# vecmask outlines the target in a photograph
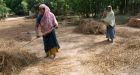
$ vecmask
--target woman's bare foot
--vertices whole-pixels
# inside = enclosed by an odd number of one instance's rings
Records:
[[[107,41],[110,41],[108,37]]]
[[[43,58],[48,58],[49,57],[47,53],[46,52],[46,56]]]
[[[56,55],[55,53],[52,57],[53,61],[54,59],[55,61]]]
[[[113,41],[115,40],[111,39],[111,43],[115,42]]]

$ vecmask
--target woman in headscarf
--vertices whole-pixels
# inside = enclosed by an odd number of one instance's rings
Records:
[[[52,57],[52,55],[54,59],[56,57],[56,53],[57,53],[60,47],[59,46],[57,39],[56,40],[55,28],[58,28],[58,23],[54,14],[50,11],[49,7],[44,4],[41,4],[39,7],[39,13],[37,19],[36,27],[35,31],[36,29],[37,38],[39,38],[40,37],[39,32],[39,28],[40,28],[42,33],[44,45],[44,48],[46,53],[46,57]]]
[[[115,15],[113,9],[112,11],[112,6],[108,6],[107,9],[106,17],[102,20],[106,23],[107,23],[107,26],[106,37],[109,42],[111,39],[112,44],[113,43],[115,36],[115,24],[116,26],[115,19]]]

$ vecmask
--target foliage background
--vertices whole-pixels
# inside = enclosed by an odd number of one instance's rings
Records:
[[[16,15],[27,15],[30,10],[35,11],[35,6],[39,5],[39,4],[43,3],[47,4],[56,15],[60,15],[75,14],[86,17],[90,17],[90,16],[94,17],[98,17],[102,11],[103,12],[106,8],[106,6],[111,5],[112,5],[114,10],[118,11],[118,14],[129,14],[134,15],[139,12],[140,8],[139,9],[140,5],[140,0],[0,0],[0,16],[2,17],[6,16],[7,13],[14,13]]]

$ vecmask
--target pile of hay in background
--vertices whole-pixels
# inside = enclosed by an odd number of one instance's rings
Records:
[[[135,16],[132,17],[134,18],[140,18],[140,13],[139,13]]]
[[[138,18],[131,18],[127,24],[128,26],[135,27],[140,27],[140,19]]]
[[[27,50],[22,48],[21,50],[20,48],[21,46],[14,41],[6,41],[0,40],[0,71],[2,74],[3,75],[16,75],[25,67],[29,66],[29,65],[37,63],[38,59],[39,60],[35,55],[36,54],[31,54],[27,52]]]
[[[84,19],[79,21],[79,25],[77,29],[76,27],[76,31],[87,34],[104,34],[106,29],[106,27],[103,23],[90,19]]]

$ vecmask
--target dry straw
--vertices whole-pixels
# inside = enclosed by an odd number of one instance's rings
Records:
[[[105,23],[104,25],[103,23],[90,19],[84,19],[79,21],[79,25],[76,29],[77,32],[79,32],[87,34],[104,34],[106,29]]]
[[[32,64],[35,64],[39,59],[34,55],[36,54],[31,54],[27,52],[27,50],[22,48],[21,50],[20,47],[15,41],[4,41],[0,40],[1,41],[0,44],[0,70],[3,75],[17,75],[23,68]]]
[[[131,18],[127,24],[128,26],[135,27],[140,27],[140,19],[136,18]]]

